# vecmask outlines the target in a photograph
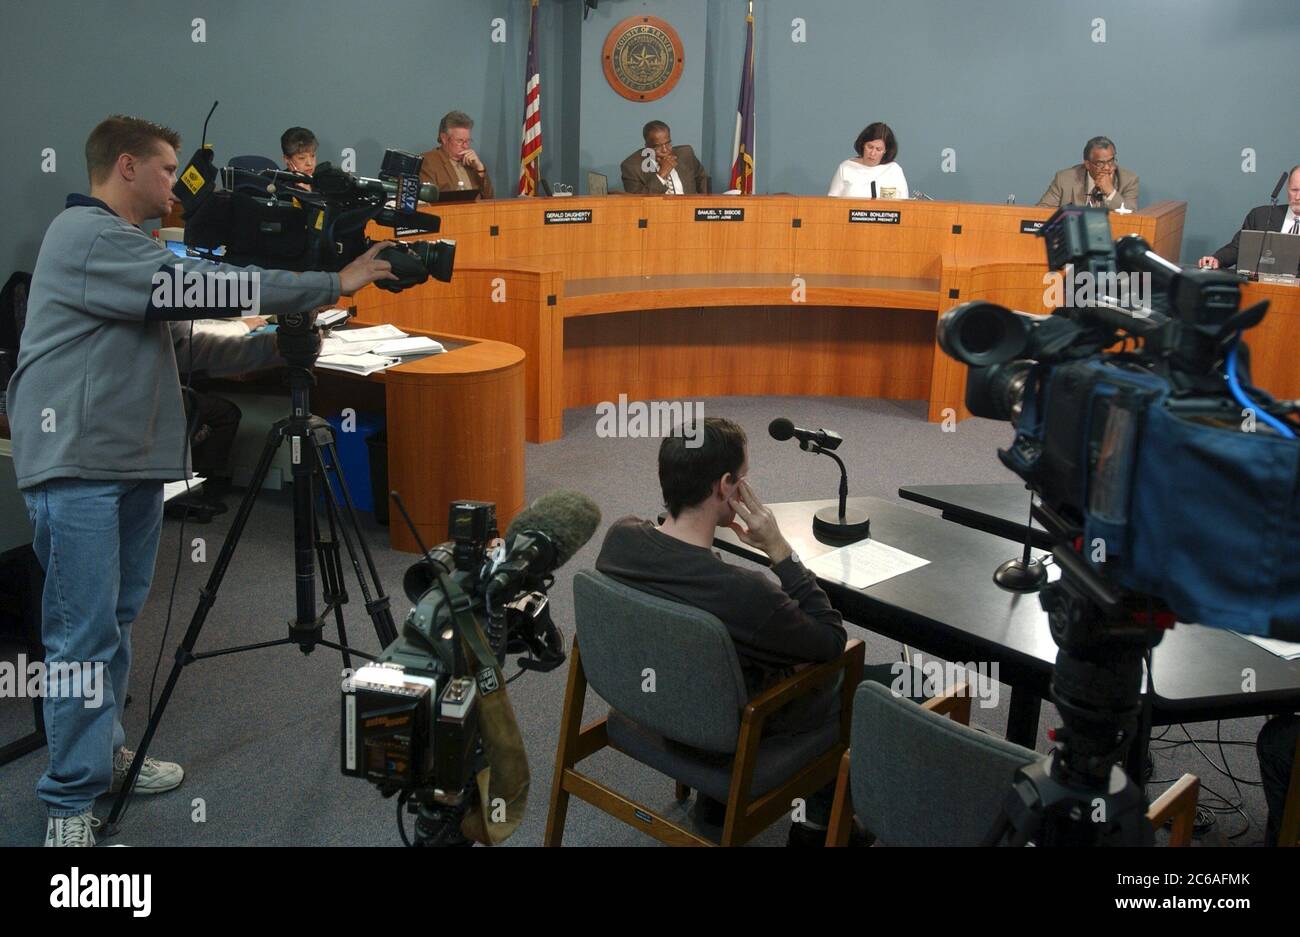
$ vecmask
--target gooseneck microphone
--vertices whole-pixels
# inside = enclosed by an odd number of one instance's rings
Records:
[[[847,507],[848,485],[846,468],[841,458],[832,452],[843,442],[843,437],[836,432],[823,429],[810,430],[796,427],[787,418],[776,418],[769,425],[769,433],[773,439],[780,441],[797,438],[801,449],[816,454],[824,454],[833,459],[839,467],[841,475],[839,489],[838,508],[822,508],[815,513],[813,523],[814,534],[820,541],[838,544],[850,543],[869,537],[870,517],[864,510]]]

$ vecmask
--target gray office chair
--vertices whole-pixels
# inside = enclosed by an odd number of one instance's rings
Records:
[[[970,699],[962,685],[921,705],[893,695],[888,687],[864,681],[854,695],[851,750],[843,755],[828,834],[828,845],[845,845],[853,815],[884,844],[909,846],[980,845],[998,817],[1017,769],[1040,758],[1034,751],[969,727]],[[1150,806],[1147,818],[1157,827],[1174,822],[1169,845],[1190,844],[1199,780],[1187,773]]]
[[[749,701],[738,659],[726,626],[710,614],[633,589],[594,571],[579,571],[574,580],[576,635],[573,647],[544,844],[559,846],[571,794],[669,844],[712,845],[711,841],[685,829],[576,770],[576,763],[609,746],[676,780],[677,799],[685,800],[692,788],[727,804],[720,845],[740,845],[790,811],[793,799],[808,796],[831,781],[847,742],[852,689],[861,677],[863,644],[853,640],[834,661],[808,667]],[[842,676],[840,720],[820,730],[796,736],[761,737],[763,722],[788,702]],[[611,708],[608,716],[580,729],[588,681]]]

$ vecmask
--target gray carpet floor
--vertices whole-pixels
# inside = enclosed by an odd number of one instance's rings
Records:
[[[398,845],[395,804],[366,783],[339,773],[340,657],[323,647],[309,656],[283,646],[204,661],[185,668],[150,753],[185,765],[186,780],[179,790],[133,802],[117,841],[130,845]],[[892,499],[903,484],[983,483],[1015,480],[996,460],[995,449],[1011,438],[1008,425],[972,418],[948,433],[927,422],[921,402],[812,398],[721,398],[704,401],[705,414],[732,417],[750,436],[751,482],[762,499],[773,502],[833,497],[839,477],[834,465],[769,438],[765,426],[777,416],[842,432],[852,493]],[[567,411],[563,439],[527,449],[527,495],[530,500],[556,488],[573,488],[595,499],[604,517],[598,534],[559,573],[551,594],[554,619],[567,638],[573,634],[572,574],[593,564],[605,525],[628,514],[651,518],[661,509],[656,472],[657,440],[600,438],[593,408]],[[263,494],[199,642],[199,651],[280,638],[293,611],[291,509],[283,492]],[[1225,776],[1259,780],[1253,745],[1262,718],[1157,729],[1152,797],[1187,770],[1203,780],[1202,803],[1223,808],[1203,843],[1259,844],[1266,812],[1260,789]],[[177,565],[180,523],[166,521],[152,593],[136,627],[128,739],[138,741],[147,720],[151,676],[161,655],[157,684],[159,692],[233,513],[233,509],[208,525],[186,525],[184,539],[205,538],[209,565],[192,564],[187,545],[179,568],[170,632],[164,635],[172,578]],[[509,686],[531,765],[532,787],[526,819],[508,845],[540,845],[544,828],[567,666],[548,674],[527,674]],[[37,845],[43,838],[45,816],[34,787],[46,763],[43,749],[0,768],[0,845]],[[674,802],[671,781],[608,751],[584,763],[588,770],[622,792],[687,823],[687,810]],[[565,845],[651,845],[644,835],[574,798],[568,814]],[[401,595],[401,577],[414,556],[388,550],[386,530],[365,514],[362,523],[399,622],[408,607]],[[379,648],[349,572],[348,634],[356,647],[372,651]],[[31,710],[26,700],[0,699],[0,739],[8,741],[30,730]],[[866,640],[868,663],[897,660],[900,645],[850,625],[850,635]],[[1000,734],[1006,730],[1008,692],[997,709],[974,709],[974,722]],[[1060,718],[1048,703],[1043,708],[1038,751],[1047,752],[1046,730]],[[787,825],[776,824],[753,845],[784,845]],[[588,703],[587,719],[602,714],[602,703]],[[14,660],[18,649],[10,643],[1,659]],[[104,798],[96,812],[105,816],[112,803]]]

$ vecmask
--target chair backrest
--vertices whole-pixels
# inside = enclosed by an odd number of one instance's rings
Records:
[[[896,698],[886,686],[865,680],[855,692],[851,732],[850,787],[854,811],[864,826],[888,845],[979,845],[990,832],[1010,791],[1015,770],[1040,758],[1035,752],[928,711],[906,698]]]
[[[266,157],[253,155],[231,157],[226,164],[228,168],[249,172],[258,173],[269,170],[280,170],[280,166],[272,160]],[[267,185],[266,181],[236,172],[233,187],[237,190],[256,191],[264,193]]]
[[[589,683],[607,703],[639,725],[665,737],[705,751],[731,753],[737,746],[740,714],[748,699],[735,647],[723,623],[709,613],[634,589],[596,571],[582,570],[574,576],[575,616],[582,662]]]

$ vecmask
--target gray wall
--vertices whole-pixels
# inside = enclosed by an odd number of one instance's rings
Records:
[[[1143,203],[1170,197],[1190,202],[1183,256],[1196,256],[1225,242],[1250,207],[1265,201],[1278,172],[1300,160],[1290,64],[1300,43],[1295,0],[1003,0],[996,4],[944,0],[757,0],[758,190],[821,194],[861,126],[878,118],[894,126],[909,183],[940,199],[1036,201],[1055,170],[1077,162],[1083,140],[1099,132],[1116,139],[1121,163],[1141,175]],[[475,139],[502,192],[512,192],[517,169],[528,14],[527,0],[375,0],[366,6],[335,0],[122,0],[94,6],[77,0],[20,0],[0,6],[0,61],[6,62],[0,189],[7,221],[0,232],[0,275],[31,267],[45,227],[69,192],[86,190],[82,148],[89,129],[109,112],[135,112],[180,129],[184,156],[199,142],[202,120],[212,99],[221,101],[208,134],[220,158],[247,152],[275,155],[280,131],[295,123],[311,127],[322,140],[322,158],[336,158],[343,146],[357,149],[359,171],[373,175],[384,147],[422,150],[435,144],[435,120],[454,106],[476,117]],[[675,142],[694,144],[716,182],[727,177],[743,44],[744,0],[606,0],[584,25],[580,0],[542,0],[543,176],[575,185],[590,167],[617,177],[617,162],[640,144],[639,127],[653,116],[670,122]],[[657,103],[637,104],[615,96],[600,74],[599,50],[612,23],[647,11],[674,23],[686,47],[686,69],[677,89]],[[192,18],[207,19],[207,43],[190,42]],[[50,146],[57,153],[57,173],[41,172],[41,151]],[[492,19],[506,19],[507,43],[491,43]],[[807,43],[791,42],[791,19],[807,23]],[[1243,148],[1255,150],[1259,172],[1242,173]],[[943,149],[956,150],[957,173],[940,171]],[[1106,20],[1106,43],[1090,39],[1097,16]]]

